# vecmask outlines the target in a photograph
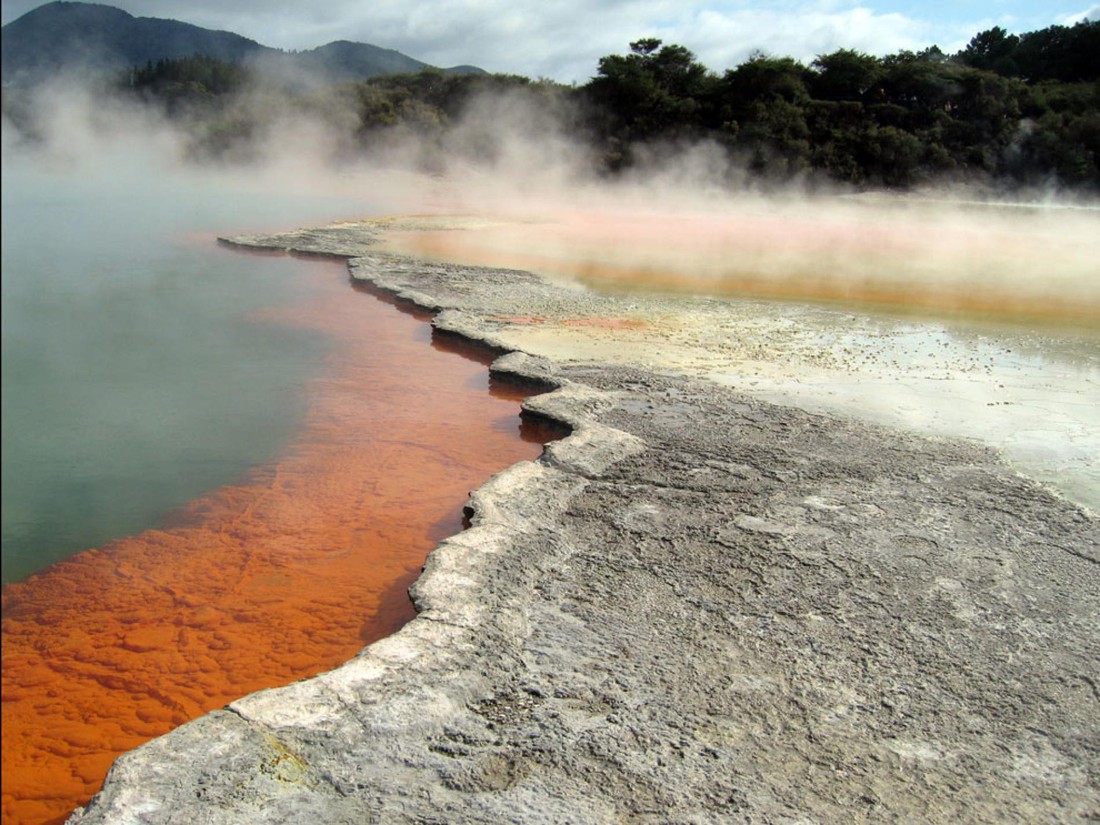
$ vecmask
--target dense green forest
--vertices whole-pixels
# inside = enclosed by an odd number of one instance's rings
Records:
[[[585,85],[571,86],[512,75],[454,75],[431,69],[294,92],[252,69],[202,56],[148,63],[113,81],[114,93],[147,101],[186,126],[192,155],[205,158],[247,158],[254,140],[285,114],[298,114],[330,127],[339,153],[354,153],[416,137],[419,146],[484,155],[493,153],[492,141],[447,142],[448,130],[461,121],[471,101],[493,92],[532,102],[542,117],[552,113],[560,127],[588,150],[600,172],[612,175],[631,168],[658,150],[670,154],[703,141],[720,148],[734,165],[769,179],[827,180],[862,187],[906,187],[943,180],[1028,185],[1055,184],[1082,190],[1100,191],[1100,21],[1013,35],[998,27],[978,34],[958,54],[946,55],[937,48],[877,57],[845,49],[820,56],[807,66],[791,58],[758,54],[721,74],[701,64],[689,49],[648,38],[631,43],[629,53],[601,58],[595,76]],[[26,124],[28,115],[5,94],[5,113]],[[422,162],[430,165],[433,152],[422,151]]]
[[[1018,37],[998,28],[976,35],[962,52],[948,58],[936,46],[919,53],[903,52],[880,58],[844,49],[817,58],[809,67],[791,59],[758,55],[719,76],[698,63],[689,50],[647,39],[631,44],[631,55],[602,58],[598,76],[580,91],[598,115],[597,134],[609,165],[630,165],[634,148],[647,141],[709,138],[722,144],[756,171],[782,176],[816,173],[854,184],[904,187],[933,179],[1005,179],[1030,184],[1053,179],[1065,185],[1095,188],[1100,184],[1100,23],[1083,23],[1071,28],[1057,26]]]

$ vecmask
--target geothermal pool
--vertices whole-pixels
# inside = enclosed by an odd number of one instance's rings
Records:
[[[117,755],[243,694],[328,670],[412,618],[406,589],[435,543],[462,528],[462,509],[469,491],[514,461],[536,457],[549,434],[519,417],[521,393],[488,381],[486,353],[433,339],[428,319],[351,286],[344,263],[252,255],[220,248],[204,230],[250,200],[214,187],[206,194],[141,183],[140,191],[41,178],[21,199],[5,174],[4,382],[3,822],[58,823],[94,793]],[[324,219],[325,209],[350,210],[348,201],[259,198],[254,220]],[[163,198],[159,211],[144,200]]]
[[[405,589],[436,540],[459,529],[465,494],[495,470],[537,454],[550,434],[521,426],[517,393],[488,385],[484,357],[432,339],[426,319],[351,288],[341,263],[247,256],[213,247],[211,232],[312,225],[392,210],[363,200],[234,198],[227,191],[151,191],[146,177],[87,186],[27,179],[32,198],[22,200],[5,172],[5,355],[24,359],[4,371],[4,822],[55,822],[94,792],[115,755],[239,695],[331,668],[411,617]],[[466,219],[425,218],[410,232],[391,226],[390,248],[427,257],[530,269],[572,286],[640,296],[621,324],[530,326],[524,339],[551,356],[620,360],[702,374],[766,398],[994,444],[1021,469],[1095,509],[1100,506],[1100,359],[1096,211],[911,207],[846,201],[836,210],[815,213],[804,204],[755,201],[700,211],[672,203],[549,206],[543,201]],[[34,277],[10,279],[39,254],[52,256]],[[137,250],[147,257],[123,267],[111,262]]]
[[[537,456],[549,433],[519,419],[520,392],[489,384],[485,357],[432,339],[427,317],[410,315],[369,294],[352,294],[342,264],[311,264],[308,276],[315,297],[306,306],[279,312],[286,322],[314,326],[338,340],[322,374],[311,380],[304,424],[273,461],[186,504],[163,525],[70,558],[4,590],[4,822],[52,822],[95,792],[115,756],[241,695],[328,670],[352,657],[363,646],[394,631],[414,615],[405,591],[436,542],[462,529],[462,508],[468,492],[504,466]]]
[[[473,218],[439,218],[392,225],[387,245],[390,250],[432,259],[533,270],[561,283],[640,298],[634,319],[638,328],[619,331],[613,341],[575,329],[532,328],[528,337],[550,355],[629,361],[701,374],[778,403],[794,403],[813,410],[858,416],[932,435],[977,438],[999,449],[1017,468],[1095,511],[1100,511],[1100,209],[1094,207],[960,202],[888,198],[771,199],[760,197],[679,200],[634,196],[593,197],[585,204],[544,201],[526,211],[518,201],[508,216],[488,208]]]

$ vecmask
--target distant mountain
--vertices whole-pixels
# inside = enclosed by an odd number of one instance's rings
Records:
[[[200,53],[223,60],[238,62],[248,57],[276,51],[234,33],[209,30],[177,21],[152,18],[136,18],[126,12],[109,6],[72,2],[53,2],[37,8],[3,27],[0,42],[4,85],[29,83],[66,70],[119,69],[165,58],[178,58]]]
[[[0,39],[3,85],[30,85],[59,73],[119,69],[200,54],[231,62],[248,62],[270,58],[283,70],[321,73],[336,80],[361,79],[376,75],[419,71],[430,66],[396,51],[362,43],[339,41],[307,51],[290,53],[275,49],[231,32],[212,30],[173,20],[135,16],[111,6],[76,2],[54,2],[38,7],[3,27]],[[466,66],[445,70],[457,73],[484,73],[480,68]]]
[[[361,78],[379,74],[414,73],[429,67],[427,64],[396,51],[361,43],[339,40],[309,51],[287,55],[304,67],[323,72],[337,79]]]

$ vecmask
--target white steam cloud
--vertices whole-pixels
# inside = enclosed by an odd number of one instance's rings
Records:
[[[485,264],[498,257],[554,274],[629,287],[822,300],[845,300],[1091,323],[1100,317],[1100,212],[1086,204],[1066,204],[1049,191],[981,205],[971,192],[940,192],[907,199],[855,197],[836,192],[821,194],[820,184],[771,188],[750,176],[719,147],[706,144],[652,146],[639,151],[637,167],[613,182],[597,177],[591,146],[570,131],[576,119],[540,84],[472,97],[463,113],[442,129],[431,109],[422,113],[424,129],[399,124],[366,140],[357,139],[349,99],[315,94],[309,107],[291,106],[287,97],[259,87],[241,95],[221,121],[255,123],[249,141],[226,158],[205,162],[195,157],[193,130],[186,134],[149,107],[91,94],[76,84],[57,83],[38,94],[31,130],[39,140],[20,139],[12,123],[4,122],[4,165],[32,157],[52,168],[98,175],[213,174],[247,188],[275,187],[290,191],[373,192],[402,210],[474,213],[500,219],[494,230],[432,238],[434,254],[472,255]],[[538,260],[523,251],[538,246]]]
[[[960,344],[977,366],[961,379],[928,378],[924,400],[904,391],[918,379],[879,375],[871,385],[867,366],[848,365],[853,407],[864,412],[888,399],[908,416],[933,420],[947,409],[959,412],[949,432],[1006,441],[1037,433],[1024,447],[1058,458],[1044,472],[1053,479],[1066,475],[1066,462],[1093,467],[1100,430],[1095,414],[1100,307],[1100,211],[1094,203],[1070,200],[1055,190],[990,194],[959,190],[928,191],[904,197],[825,190],[814,180],[774,187],[749,174],[720,147],[706,144],[650,146],[638,152],[639,166],[612,180],[592,172],[598,165],[573,116],[538,87],[475,97],[448,128],[396,126],[363,143],[354,138],[345,100],[320,96],[306,113],[260,88],[240,97],[229,111],[262,123],[246,146],[228,159],[206,160],[194,151],[194,136],[142,106],[104,101],[73,84],[57,84],[40,94],[34,116],[19,121],[38,137],[33,141],[6,119],[2,127],[4,172],[34,164],[66,179],[132,191],[144,175],[226,193],[331,196],[371,205],[372,213],[341,215],[348,220],[376,216],[379,203],[397,214],[473,215],[474,221],[442,220],[438,231],[419,231],[394,238],[398,251],[476,264],[533,270],[549,276],[615,291],[638,290],[786,300],[792,306],[840,306],[835,328],[814,333],[813,348],[845,350],[846,325],[859,326],[855,312],[870,304],[911,317],[1008,321],[1026,337],[1066,335],[1072,368],[1038,366],[1023,380],[1011,344],[996,348],[989,360],[987,345]],[[786,377],[784,387],[818,385],[825,396],[847,398],[840,383]],[[764,335],[798,331],[800,321],[774,309],[779,318]],[[265,226],[243,214],[226,232],[296,227]],[[1079,472],[1093,502],[1100,493],[1095,470]],[[773,372],[791,371],[778,346]],[[928,333],[933,341],[950,338],[942,329]],[[1004,410],[1033,412],[1025,422]],[[923,340],[924,333],[904,333],[903,340]],[[1046,381],[1060,382],[1053,397]],[[768,349],[743,341],[745,349]]]

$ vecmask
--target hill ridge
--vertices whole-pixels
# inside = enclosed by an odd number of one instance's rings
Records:
[[[231,62],[242,62],[270,56],[290,63],[292,68],[329,73],[335,80],[364,79],[375,75],[414,72],[434,66],[393,49],[343,38],[311,49],[293,52],[267,46],[235,32],[210,29],[170,18],[139,17],[111,5],[67,0],[54,0],[30,11],[4,26],[0,49],[0,65],[4,86],[33,85],[54,75],[91,70],[121,70],[159,60],[185,58],[199,54]],[[480,68],[465,65],[442,70],[446,72],[484,73]]]

